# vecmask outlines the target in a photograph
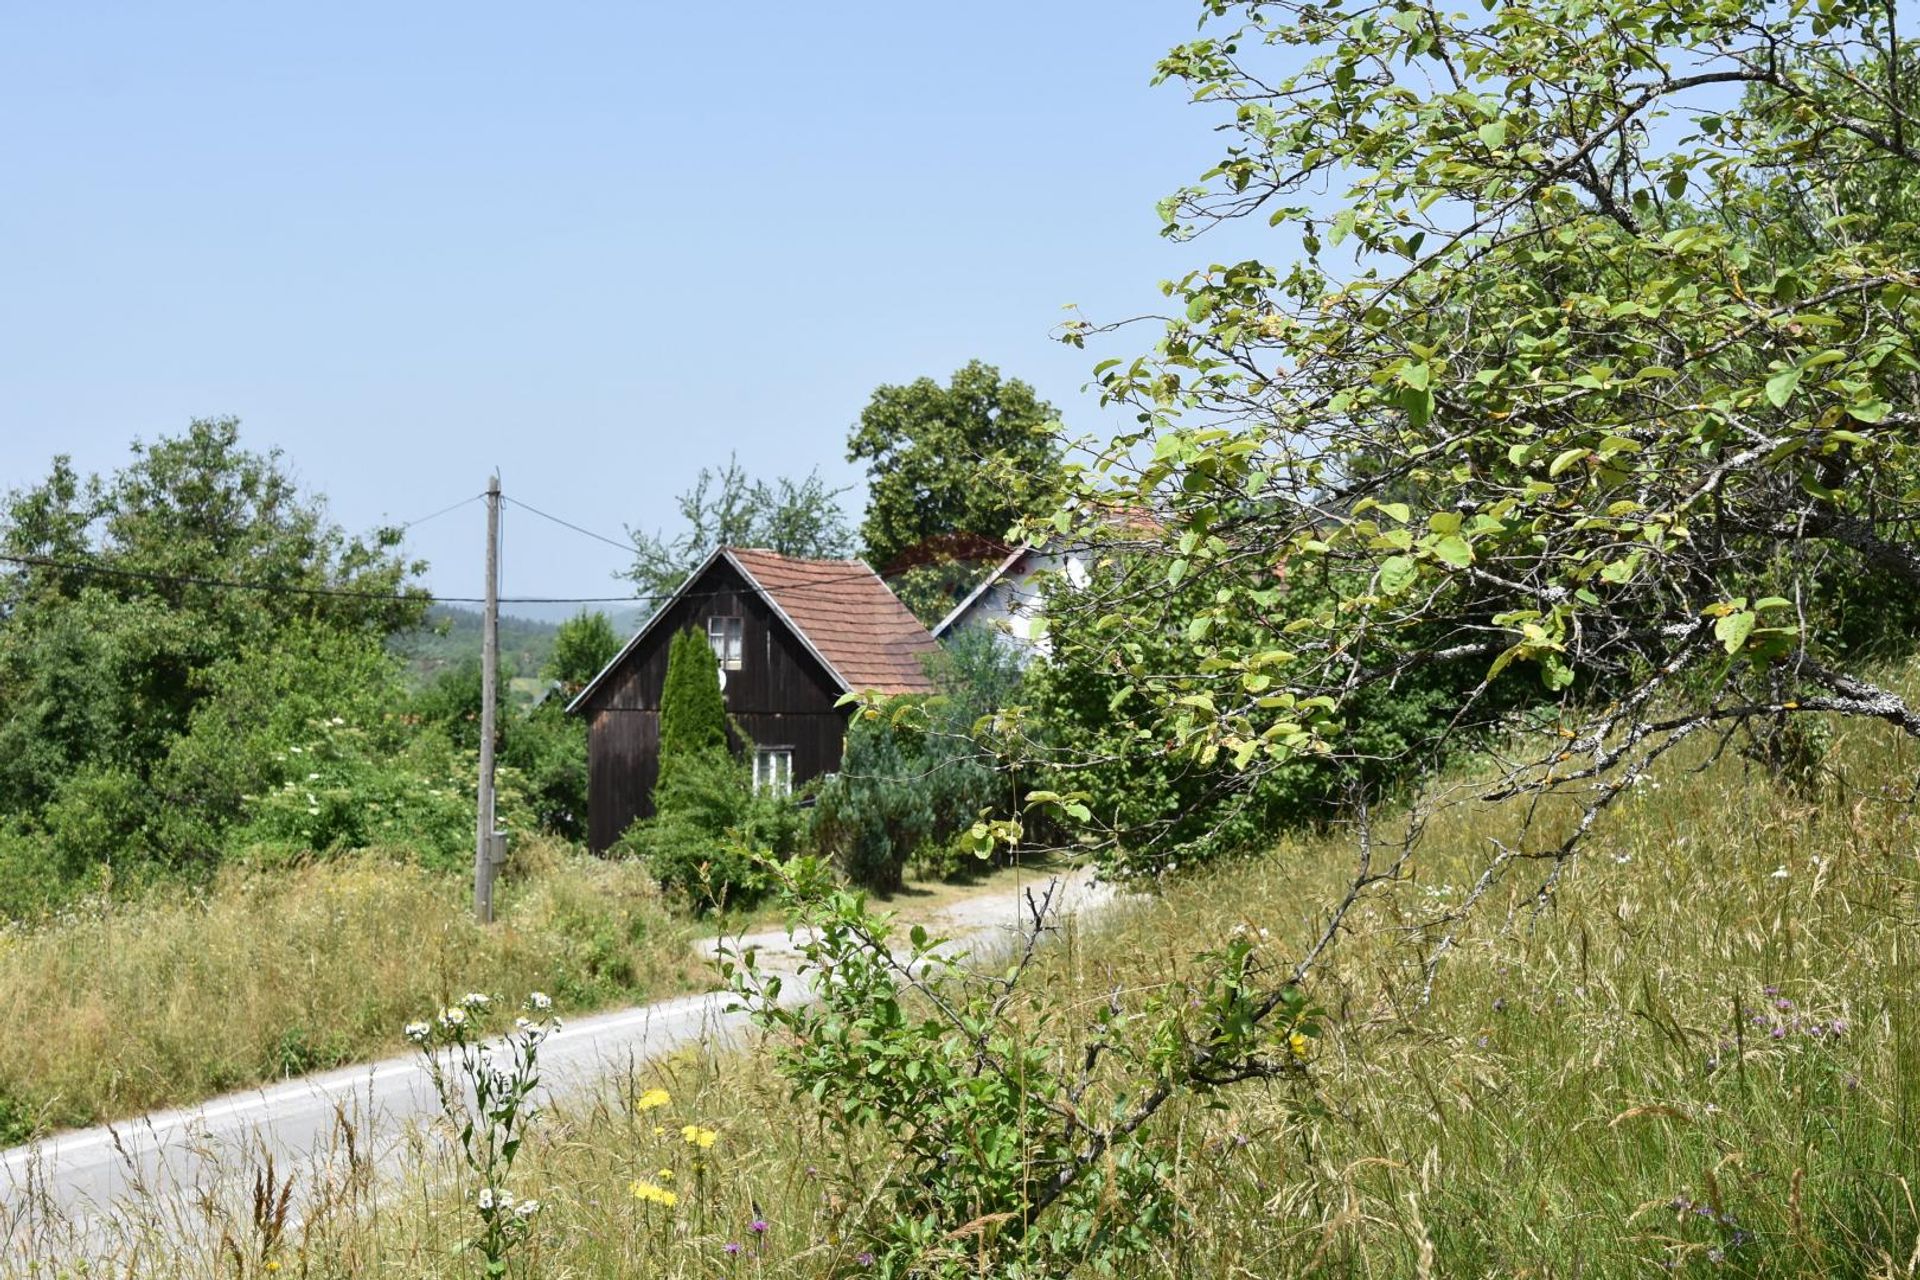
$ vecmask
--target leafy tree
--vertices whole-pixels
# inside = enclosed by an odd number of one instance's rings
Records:
[[[1493,798],[1563,793],[1570,803],[1516,805],[1546,822],[1491,849],[1481,875],[1415,938],[1430,977],[1482,900],[1548,901],[1554,877],[1609,805],[1681,742],[1809,716],[1872,716],[1920,737],[1920,712],[1872,679],[1863,654],[1810,610],[1829,575],[1919,587],[1920,276],[1913,271],[1914,48],[1897,35],[1898,7],[1860,1],[1494,0],[1469,12],[1369,1],[1206,0],[1201,36],[1170,52],[1160,70],[1224,112],[1221,162],[1164,207],[1175,236],[1254,216],[1282,237],[1278,260],[1220,263],[1168,284],[1172,315],[1150,354],[1097,367],[1105,398],[1138,421],[1076,475],[1062,521],[1148,567],[1132,587],[1065,602],[1114,675],[1114,694],[1166,754],[1256,785],[1311,757],[1360,764],[1341,734],[1366,692],[1465,660],[1477,674],[1448,722],[1485,716],[1503,687],[1524,688],[1523,756],[1503,756]],[[1103,1231],[1077,1228],[1074,1206],[1134,1157],[1167,1150],[1170,1109],[1237,1082],[1278,1078],[1312,1055],[1316,967],[1374,893],[1405,878],[1433,803],[1422,797],[1390,843],[1358,811],[1353,873],[1286,955],[1247,931],[1197,958],[1202,979],[1116,1002],[1077,1042],[1011,1020],[1018,970],[971,1005],[936,988],[927,1018],[896,1016],[908,966],[887,969],[865,911],[844,897],[808,893],[823,929],[807,960],[843,980],[857,1002],[783,1019],[762,1000],[760,1016],[797,1040],[782,1069],[918,1162],[875,1192],[896,1208],[885,1264],[891,1274],[1064,1273],[1080,1262],[1104,1270]],[[961,1132],[1006,1136],[998,1166],[1047,1173],[946,1209],[914,1198],[954,1174],[925,1145],[957,1111]],[[1070,1085],[1024,1110],[1046,1122],[1016,1133],[993,1128],[999,1088],[1047,1079],[1027,1063],[1073,1064],[1075,1043],[1109,1079]],[[969,1085],[907,1106],[891,1064],[919,1052],[968,1064]],[[1180,650],[1133,643],[1153,594],[1176,597]],[[1114,514],[1152,512],[1122,539]],[[1073,817],[1084,801],[1034,796]],[[940,1252],[967,1232],[967,1258]]]
[[[1456,718],[1484,674],[1484,662],[1456,658],[1408,670],[1398,679],[1357,687],[1323,729],[1325,752],[1302,752],[1271,768],[1241,772],[1230,758],[1203,759],[1168,736],[1130,670],[1197,671],[1224,645],[1256,645],[1291,618],[1309,618],[1365,584],[1295,577],[1267,615],[1220,617],[1198,630],[1190,622],[1212,605],[1214,588],[1199,578],[1167,589],[1164,562],[1155,556],[1108,556],[1084,585],[1048,584],[1050,655],[1027,672],[1028,721],[1038,735],[1021,753],[1035,760],[1029,772],[1051,791],[1075,794],[1090,813],[1077,834],[1111,875],[1136,877],[1268,845],[1285,830],[1323,827],[1356,798],[1377,801],[1440,767],[1448,754],[1480,742],[1489,723],[1517,702],[1511,689],[1489,697],[1477,721]]]
[[[484,675],[481,658],[469,656],[442,669],[436,677],[413,697],[410,711],[423,723],[438,728],[460,749],[477,752],[481,741],[480,731],[484,692]],[[496,682],[495,724],[503,730],[507,722],[507,680]]]
[[[63,861],[72,870],[83,844],[99,839],[86,858],[204,860],[213,855],[210,833],[234,817],[235,792],[197,767],[175,772],[168,763],[182,742],[196,733],[196,714],[227,687],[240,654],[261,662],[277,652],[372,645],[419,620],[426,597],[404,586],[418,566],[399,557],[397,529],[352,539],[328,519],[321,499],[300,493],[277,453],[257,454],[241,447],[237,422],[197,420],[181,435],[134,446],[132,462],[110,477],[82,479],[62,457],[42,484],[10,494],[0,512],[0,551],[12,559],[0,595],[0,810],[13,816],[17,829],[64,841]],[[231,783],[245,771],[219,770]]]
[[[890,567],[910,552],[962,535],[1003,541],[1018,518],[1048,508],[1061,455],[1053,429],[1057,412],[1020,379],[1002,379],[998,369],[975,359],[956,371],[944,387],[929,377],[876,389],[848,438],[847,460],[867,463],[868,506],[860,531],[871,564]]]
[[[635,546],[635,561],[623,576],[634,582],[640,595],[659,599],[671,594],[715,548],[729,545],[761,547],[799,558],[843,558],[851,551],[851,536],[837,499],[845,490],[830,490],[815,471],[798,482],[784,476],[771,482],[750,478],[733,456],[721,469],[702,468],[693,487],[676,499],[685,528],[677,537],[626,529]]]
[[[605,612],[582,610],[578,615],[560,624],[555,634],[551,653],[541,672],[544,678],[558,682],[565,696],[570,699],[597,675],[619,651],[621,642]]]
[[[1920,587],[1916,476],[1915,225],[1904,217],[1920,158],[1908,145],[1914,78],[1882,6],[1632,5],[1523,0],[1462,17],[1382,6],[1209,5],[1225,26],[1171,52],[1160,73],[1233,110],[1221,165],[1165,205],[1172,235],[1260,212],[1299,247],[1290,267],[1247,261],[1194,272],[1171,287],[1180,307],[1153,356],[1099,367],[1106,400],[1136,408],[1141,422],[1087,471],[1083,505],[1151,507],[1166,587],[1196,584],[1194,665],[1153,671],[1114,652],[1154,729],[1202,764],[1223,758],[1252,778],[1307,753],[1338,752],[1334,732],[1360,689],[1444,659],[1474,658],[1490,683],[1529,681],[1557,699],[1564,738],[1508,779],[1512,789],[1586,785],[1583,830],[1654,759],[1684,738],[1809,713],[1874,716],[1920,733],[1920,713],[1867,677],[1858,654],[1817,624],[1827,584],[1875,575]],[[1326,566],[1350,586],[1305,615],[1281,607],[1280,567]],[[1344,185],[1331,217],[1301,196],[1329,178]],[[1296,47],[1306,56],[1290,74],[1264,66]],[[1407,65],[1436,69],[1438,81],[1408,83]],[[1335,247],[1354,261],[1334,275]]]

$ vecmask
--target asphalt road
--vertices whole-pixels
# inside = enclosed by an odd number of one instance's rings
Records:
[[[414,1053],[309,1076],[111,1125],[60,1134],[0,1153],[0,1259],[16,1260],[47,1250],[46,1237],[21,1224],[59,1220],[76,1240],[112,1230],[116,1204],[138,1200],[149,1221],[162,1204],[183,1224],[192,1222],[199,1202],[244,1200],[268,1157],[283,1174],[342,1159],[343,1134],[350,1125],[355,1155],[375,1170],[389,1170],[439,1107],[421,1057]],[[633,1066],[694,1045],[724,1044],[740,1037],[749,1026],[744,1012],[727,1012],[733,997],[717,991],[571,1020],[541,1050],[544,1086],[557,1096],[589,1087]],[[1042,894],[1050,877],[1035,875],[1013,888],[1000,888],[950,905],[933,921],[933,929],[975,955],[1005,949],[1034,927],[1027,890]],[[1048,916],[1048,926],[1105,904],[1111,893],[1082,871],[1065,876]],[[798,958],[785,931],[768,931],[739,939],[759,950],[762,966],[779,971]],[[787,983],[783,1000],[809,999],[802,983]]]

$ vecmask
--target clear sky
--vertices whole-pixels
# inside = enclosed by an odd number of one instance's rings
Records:
[[[508,493],[602,533],[672,525],[671,496],[733,450],[753,473],[859,478],[843,457],[845,433],[874,385],[946,373],[975,355],[1033,382],[1082,430],[1100,425],[1084,385],[1098,356],[1050,341],[1066,303],[1103,320],[1157,308],[1159,280],[1224,255],[1228,246],[1160,241],[1152,203],[1214,158],[1208,118],[1175,86],[1149,87],[1154,59],[1195,29],[1195,0],[990,0],[938,5],[895,4],[10,5],[0,23],[0,487],[33,482],[57,451],[94,470],[118,464],[131,438],[176,431],[194,416],[239,415],[252,447],[280,446],[348,528],[412,519],[479,490],[497,465]],[[616,595],[620,553],[508,509],[505,591],[515,595]],[[474,595],[480,586],[481,510],[471,505],[410,535],[440,593]],[[1107,354],[1146,348],[1144,329]]]

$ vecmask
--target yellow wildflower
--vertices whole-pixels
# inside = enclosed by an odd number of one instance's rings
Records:
[[[1292,1054],[1298,1059],[1304,1059],[1308,1057],[1311,1049],[1311,1040],[1304,1034],[1295,1030],[1288,1038],[1288,1046]]]
[[[685,1142],[702,1150],[711,1149],[717,1138],[717,1131],[692,1124],[683,1127],[680,1134]]]
[[[651,1181],[637,1179],[630,1184],[630,1191],[633,1197],[644,1202],[658,1204],[669,1209],[677,1204],[677,1195],[672,1191],[662,1187]]]
[[[674,1171],[669,1168],[662,1168],[657,1175],[660,1181],[665,1182],[671,1181],[674,1177]]]
[[[634,1110],[638,1113],[643,1113],[667,1105],[672,1101],[670,1095],[666,1090],[659,1088],[652,1088],[641,1095],[634,1104]]]

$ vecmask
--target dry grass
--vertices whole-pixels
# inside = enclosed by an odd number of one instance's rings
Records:
[[[38,926],[0,933],[0,1121],[14,1138],[24,1130],[79,1126],[401,1049],[401,1024],[452,995],[477,987],[514,997],[542,988],[573,1010],[677,993],[712,982],[688,958],[687,930],[669,916],[650,880],[637,868],[538,847],[517,854],[514,874],[501,886],[498,927],[484,931],[472,923],[466,882],[375,855],[326,861],[291,870],[228,874],[201,894],[164,893],[135,905],[99,902]]]
[[[1914,965],[1920,890],[1907,749],[1869,727],[1851,727],[1835,750],[1839,776],[1817,803],[1796,798],[1730,755],[1697,773],[1672,764],[1607,823],[1542,913],[1528,905],[1534,881],[1517,877],[1493,896],[1441,970],[1430,1005],[1417,1000],[1435,909],[1455,900],[1493,835],[1514,831],[1514,813],[1466,804],[1433,824],[1409,880],[1365,905],[1315,986],[1333,1016],[1304,1086],[1253,1086],[1162,1116],[1160,1134],[1179,1151],[1171,1189],[1183,1210],[1174,1238],[1120,1272],[1143,1277],[1617,1277],[1694,1275],[1914,1277],[1920,1266],[1920,1003]],[[841,1137],[752,1055],[670,1061],[554,1109],[513,1190],[546,1201],[527,1276],[823,1277],[859,1274],[862,1213],[887,1166],[865,1136]],[[1048,954],[1042,978],[1054,1008],[1091,1007],[1115,987],[1138,993],[1186,969],[1189,955],[1241,926],[1270,930],[1277,955],[1296,949],[1349,865],[1350,838],[1289,841],[1269,855],[1194,876]],[[438,1140],[423,1135],[392,1198],[344,1195],[277,1246],[287,1275],[458,1277],[474,1266],[458,1245],[469,1224]],[[249,1241],[245,1218],[201,1224],[193,1242],[137,1257],[143,1274],[203,1277],[261,1274],[218,1251],[221,1234]],[[628,1182],[671,1167],[681,1203],[671,1211],[635,1201]],[[675,1130],[692,1121],[721,1130],[710,1164],[696,1174]],[[671,1106],[640,1114],[633,1101],[656,1083],[674,1094]],[[156,1239],[133,1206],[129,1241]],[[771,1225],[757,1245],[748,1225],[757,1209]]]

